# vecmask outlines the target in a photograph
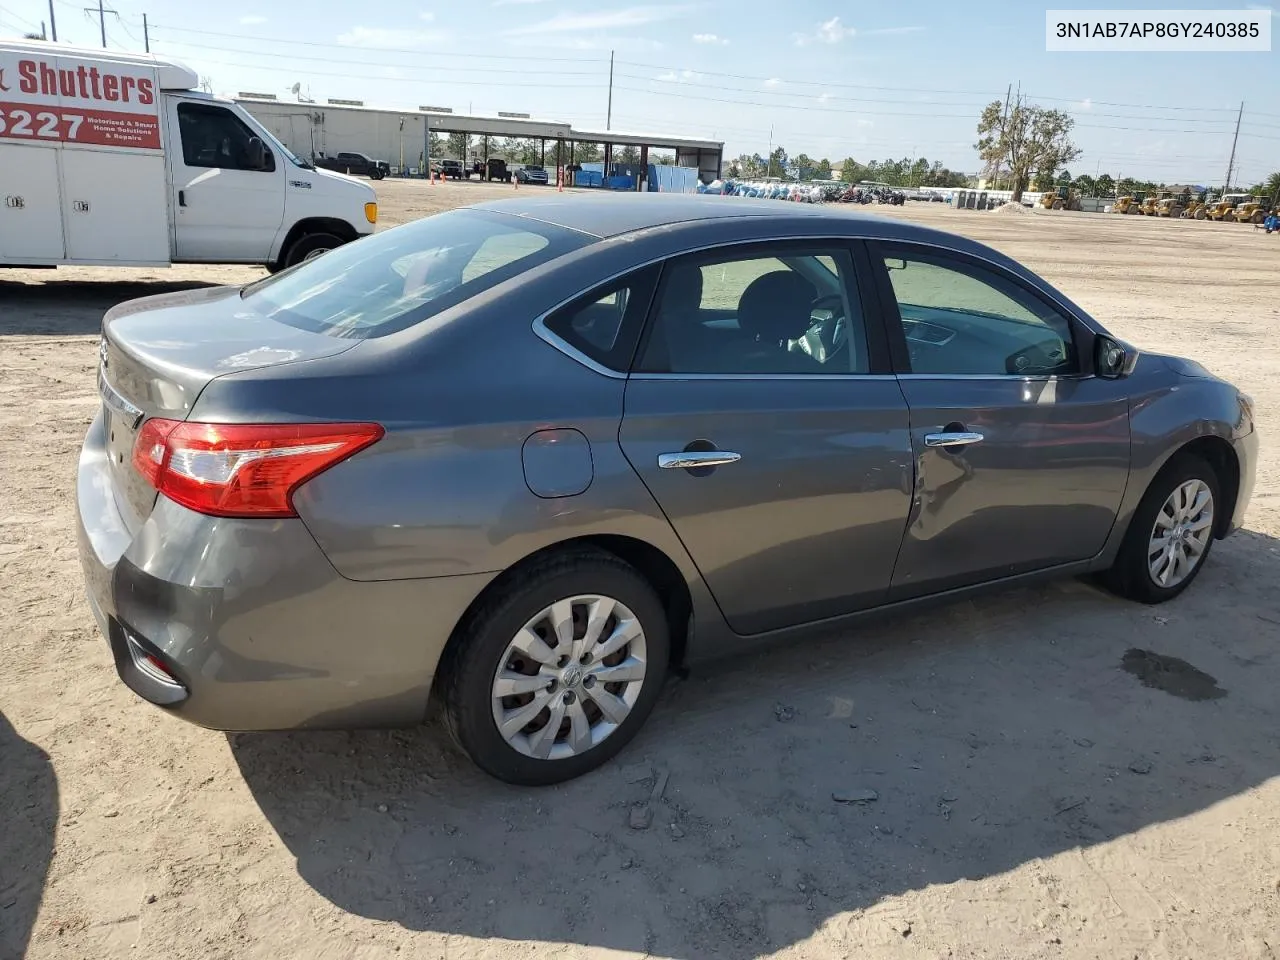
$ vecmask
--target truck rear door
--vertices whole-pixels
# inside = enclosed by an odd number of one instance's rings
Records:
[[[59,202],[59,187],[56,149],[48,146],[11,144],[0,139],[0,170],[4,171],[0,184],[0,262],[48,265],[64,258],[64,238]]]

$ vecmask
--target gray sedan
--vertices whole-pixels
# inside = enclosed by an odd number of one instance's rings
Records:
[[[105,316],[98,386],[104,401],[83,445],[78,480],[79,542],[89,595],[123,681],[140,696],[196,723],[232,730],[408,724],[423,720],[429,697],[440,698],[453,736],[481,768],[509,782],[545,785],[584,773],[620,751],[649,715],[668,669],[816,627],[851,626],[859,616],[1049,575],[1098,574],[1116,593],[1149,604],[1174,598],[1200,573],[1214,543],[1239,525],[1252,491],[1257,445],[1250,399],[1189,360],[1136,352],[1042,279],[984,245],[914,225],[809,206],[715,197],[546,195],[449,212],[386,231],[249,286],[183,292],[121,304]]]

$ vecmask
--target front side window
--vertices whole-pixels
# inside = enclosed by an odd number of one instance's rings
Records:
[[[913,373],[947,375],[1020,375],[1069,374],[1078,370],[1069,319],[1020,286],[992,270],[944,256],[910,253],[904,256],[895,254],[883,259],[895,297]]]
[[[250,141],[258,136],[228,109],[212,105],[180,102],[177,109],[184,164],[189,167],[198,167],[269,172],[275,170],[273,155],[268,148],[265,153],[266,167],[256,165]]]
[[[361,339],[382,336],[402,330],[524,272],[589,243],[591,238],[553,225],[476,210],[456,210],[428,217],[345,245],[301,265],[245,287],[240,294],[248,307],[283,323],[332,336]]]
[[[849,255],[842,249],[788,247],[773,254],[756,247],[750,254],[686,257],[666,264],[639,368],[641,372],[685,374],[853,374],[868,372],[869,364],[865,328]]]

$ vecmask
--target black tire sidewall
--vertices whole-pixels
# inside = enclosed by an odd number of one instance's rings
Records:
[[[318,249],[331,250],[343,245],[343,241],[337,235],[321,233],[311,233],[301,237],[292,244],[288,250],[283,262],[285,267],[291,267],[301,263],[308,254]]]
[[[1199,561],[1188,577],[1174,587],[1161,587],[1151,578],[1147,550],[1157,514],[1172,492],[1188,480],[1199,479],[1208,485],[1213,499],[1215,529],[1222,521],[1220,514],[1223,505],[1219,480],[1213,468],[1203,459],[1190,455],[1181,455],[1165,467],[1149,487],[1133,516],[1125,541],[1113,569],[1113,581],[1119,593],[1133,599],[1152,604],[1164,602],[1177,596],[1193,583],[1207,564],[1215,538],[1212,534]]]
[[[461,747],[482,770],[504,781],[522,785],[547,785],[572,779],[608,761],[629,743],[646,720],[661,693],[669,658],[669,628],[661,599],[635,569],[610,555],[587,555],[564,558],[517,576],[477,613],[472,625],[461,638],[462,645],[448,667],[450,674],[446,679],[446,705],[451,731]],[[622,725],[600,744],[582,755],[555,761],[532,759],[518,752],[503,739],[492,718],[491,683],[500,659],[512,637],[534,616],[557,600],[589,593],[612,597],[628,607],[639,620],[646,639],[647,672],[639,699]]]

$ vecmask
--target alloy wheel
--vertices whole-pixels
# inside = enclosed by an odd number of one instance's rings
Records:
[[[1149,541],[1148,562],[1151,579],[1158,586],[1166,589],[1176,587],[1188,578],[1200,563],[1209,545],[1213,532],[1214,508],[1212,491],[1202,479],[1194,478],[1181,483],[1173,490],[1157,513]]]

